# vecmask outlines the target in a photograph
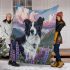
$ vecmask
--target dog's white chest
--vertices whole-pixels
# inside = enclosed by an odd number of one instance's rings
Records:
[[[36,52],[40,43],[40,37],[38,36],[29,36],[27,39],[26,43],[24,44],[23,45],[25,54],[26,54],[27,59],[34,59],[36,54]],[[29,57],[28,58],[28,56],[29,56]]]

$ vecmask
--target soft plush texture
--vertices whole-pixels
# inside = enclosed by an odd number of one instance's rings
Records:
[[[52,48],[53,44],[53,40],[55,28],[56,19],[55,21],[55,15],[57,11],[58,6],[55,6],[55,7],[45,10],[32,10],[32,11],[26,8],[20,7],[18,8],[14,17],[13,22],[13,28],[12,35],[16,41],[20,44],[21,44],[24,49],[25,58],[24,62],[26,63],[37,64],[49,64],[50,62],[51,50],[52,52],[53,46]]]

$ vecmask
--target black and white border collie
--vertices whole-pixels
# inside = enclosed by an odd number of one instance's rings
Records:
[[[22,37],[17,40],[20,42],[24,49],[24,52],[26,56],[26,60],[30,59],[34,59],[36,54],[36,52],[39,46],[41,39],[41,32],[43,24],[44,18],[40,17],[39,17],[37,21],[33,22],[32,23],[29,19],[25,19],[24,21],[25,25],[25,36]]]

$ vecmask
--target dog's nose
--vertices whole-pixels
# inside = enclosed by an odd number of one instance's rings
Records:
[[[29,31],[32,33],[30,34],[34,34],[34,30]]]
[[[35,49],[36,48],[36,44],[33,44],[33,48]]]

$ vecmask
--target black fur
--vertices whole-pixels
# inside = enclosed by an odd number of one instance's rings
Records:
[[[25,19],[27,20],[24,20],[25,24],[25,35],[29,36],[30,34],[31,22],[29,19]]]
[[[16,39],[16,40],[20,46],[23,42],[23,45],[26,41],[26,36],[24,34],[24,36],[17,38]]]
[[[40,17],[38,17],[40,18],[36,21],[34,26],[37,30],[38,35],[41,37],[41,32],[43,24],[44,18]]]

